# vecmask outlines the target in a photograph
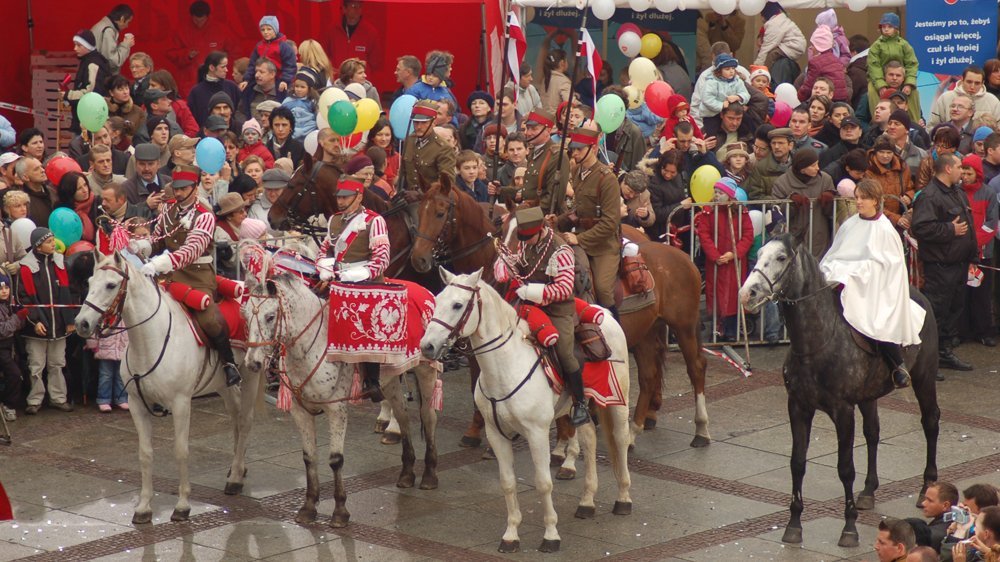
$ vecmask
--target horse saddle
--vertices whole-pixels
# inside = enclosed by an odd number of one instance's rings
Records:
[[[877,342],[874,340],[856,330],[856,329],[848,324],[852,338],[856,346],[867,354],[873,356],[877,354]]]
[[[619,267],[619,272],[614,289],[615,306],[620,316],[644,309],[655,304],[656,300],[654,291],[655,281],[641,255],[624,258]],[[575,246],[576,258],[576,266],[574,292],[578,298],[593,302],[593,275],[587,259],[580,246]]]
[[[244,348],[247,338],[246,325],[241,313],[241,307],[240,303],[232,299],[227,298],[217,303],[222,316],[226,323],[231,345],[235,348]],[[190,310],[186,310],[186,317],[189,327],[194,335],[199,347],[204,347],[209,340],[200,325],[195,320]]]
[[[588,362],[597,362],[607,360],[611,355],[611,350],[600,327],[604,314],[604,310],[581,299],[575,299],[577,320],[574,332],[575,352],[582,359],[581,363]],[[543,348],[552,348],[559,339],[559,334],[549,317],[541,308],[530,304],[523,303],[517,306],[517,315],[526,321],[536,344]]]

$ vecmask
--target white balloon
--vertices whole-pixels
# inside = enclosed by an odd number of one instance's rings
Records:
[[[614,0],[591,0],[591,10],[596,18],[603,21],[609,20],[614,15],[615,9],[615,5]]]
[[[650,8],[651,4],[651,0],[629,0],[629,5],[632,10],[636,12],[642,12]]]
[[[732,13],[736,10],[736,0],[709,0],[709,7],[715,12],[722,15],[728,15]]]
[[[687,9],[686,2],[686,0],[677,0],[677,9],[681,11],[683,11]]]
[[[764,226],[764,216],[761,210],[750,210],[749,214],[753,227],[754,237],[759,236],[763,232]]]
[[[318,107],[318,115],[321,115],[325,122],[329,107],[334,103],[341,100],[345,101],[349,101],[347,94],[342,89],[334,87],[329,87],[323,91],[319,98],[317,105]]]
[[[324,112],[322,113],[317,113],[316,122],[317,126],[319,130],[330,128],[329,122],[328,122],[326,113]]]
[[[791,83],[783,83],[778,85],[774,92],[776,101],[784,102],[793,109],[801,103],[798,97],[796,88]]]
[[[30,248],[30,237],[31,233],[36,227],[35,223],[30,218],[24,217],[14,221],[10,226],[15,243],[21,248],[27,249]]]
[[[671,12],[677,10],[678,6],[678,0],[654,0],[654,5],[656,9],[662,12]]]
[[[860,12],[866,9],[868,5],[868,0],[847,0],[847,7],[851,10],[855,12]]]
[[[628,31],[619,36],[618,45],[622,53],[629,58],[634,58],[640,53],[641,47],[641,37],[633,31]]]
[[[314,155],[318,147],[318,137],[319,131],[315,130],[306,135],[303,141],[305,152],[310,155]]]
[[[739,8],[742,14],[746,16],[754,16],[759,14],[763,9],[767,1],[768,0],[739,0]]]

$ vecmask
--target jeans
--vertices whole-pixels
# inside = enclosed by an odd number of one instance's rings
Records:
[[[765,304],[762,313],[764,320],[764,336],[766,340],[778,340],[781,338],[783,325],[779,312],[778,305],[772,301]]]
[[[124,385],[120,376],[120,360],[114,360],[100,359],[98,362],[99,373],[97,397],[97,404],[120,404],[128,402],[128,398],[125,392]]]

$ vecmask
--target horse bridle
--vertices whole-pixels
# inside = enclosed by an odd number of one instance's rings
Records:
[[[798,250],[793,250],[791,255],[785,266],[772,281],[764,271],[755,266],[751,273],[756,272],[767,282],[770,294],[766,300],[771,301],[775,301],[784,304],[793,305],[813,297],[824,291],[837,285],[837,282],[831,282],[810,293],[800,297],[794,298],[787,298],[784,296],[786,292],[784,288],[776,292],[775,287],[782,279],[790,269],[792,264],[797,258],[798,254]]]
[[[325,162],[317,161],[313,166],[305,185],[295,194],[292,204],[287,204],[280,198],[273,204],[278,205],[286,211],[288,222],[296,229],[312,235],[326,230],[308,223],[308,218],[321,212],[315,198],[318,196],[317,177]],[[299,208],[306,195],[312,195],[311,200],[313,209],[311,214],[303,216]]]
[[[132,328],[140,326],[151,320],[158,312],[162,303],[162,293],[156,283],[158,298],[157,307],[149,317],[131,326],[119,326],[122,320],[122,314],[127,294],[127,289],[130,278],[127,268],[122,268],[112,265],[103,265],[98,270],[112,271],[123,278],[116,294],[107,308],[103,309],[86,299],[82,302],[83,306],[89,307],[100,315],[99,321],[94,333],[99,337],[105,337],[118,334],[127,331]]]
[[[435,265],[442,265],[451,263],[469,256],[482,246],[495,238],[492,232],[470,245],[453,252],[449,249],[449,241],[455,235],[453,231],[456,221],[456,200],[449,195],[447,199],[449,204],[445,222],[436,238],[432,238],[419,230],[419,224],[412,229],[413,237],[425,240],[433,244],[431,255]]]
[[[476,347],[471,347],[467,345],[456,345],[455,341],[462,338],[461,334],[471,316],[473,308],[473,298],[475,298],[475,307],[479,314],[476,327],[477,332],[482,321],[482,297],[478,286],[474,288],[458,283],[453,283],[448,286],[455,287],[470,292],[470,297],[458,321],[453,326],[435,316],[431,318],[430,322],[439,324],[449,331],[446,341],[445,348],[454,347],[456,351],[468,356],[482,355],[500,349],[516,334],[516,328],[512,326],[495,337]]]

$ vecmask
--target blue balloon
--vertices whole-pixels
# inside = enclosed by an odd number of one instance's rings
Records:
[[[48,227],[56,238],[64,243],[67,247],[78,241],[82,238],[83,230],[83,226],[81,218],[72,210],[68,208],[62,207],[56,209],[50,214]]]
[[[743,188],[737,187],[735,191],[737,200],[744,202],[748,200],[748,196]]]
[[[413,95],[405,94],[396,99],[390,108],[389,117],[391,128],[394,136],[398,139],[405,139],[408,134],[412,131],[411,115],[413,107],[418,100]]]
[[[196,161],[201,170],[210,174],[218,173],[224,165],[226,160],[226,154],[224,145],[215,138],[207,137],[199,141],[196,148]]]

